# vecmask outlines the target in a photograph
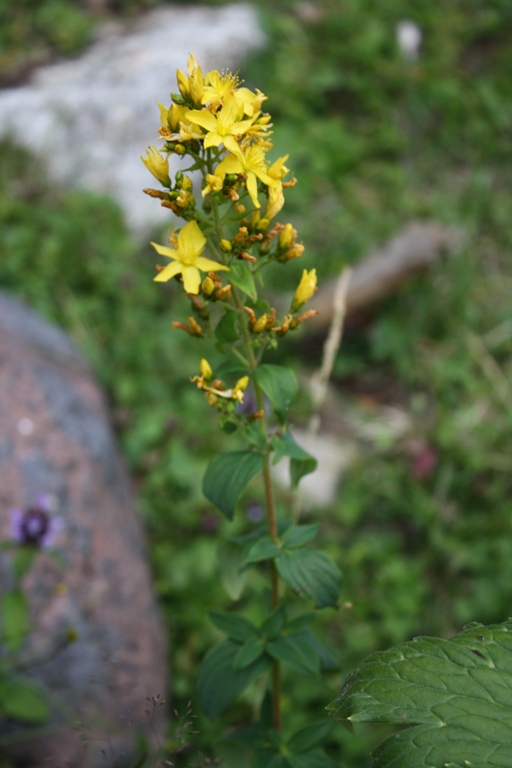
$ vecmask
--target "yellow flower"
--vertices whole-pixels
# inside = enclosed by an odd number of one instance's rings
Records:
[[[206,178],[207,184],[202,191],[202,195],[203,197],[212,192],[218,192],[222,190],[223,186],[223,179],[218,176],[214,174],[206,174]]]
[[[239,105],[235,98],[232,94],[227,94],[222,107],[215,115],[207,109],[199,110],[191,110],[186,114],[187,120],[203,128],[208,133],[204,139],[204,148],[218,146],[222,143],[231,152],[237,152],[238,145],[234,137],[245,134],[253,122],[253,118],[246,120],[239,119],[243,116],[243,106]]]
[[[246,183],[246,187],[249,194],[255,207],[260,209],[260,204],[258,200],[257,177],[269,187],[273,186],[277,186],[279,182],[269,176],[267,166],[265,162],[265,154],[263,149],[257,145],[252,145],[243,152],[238,147],[236,154],[229,154],[218,166],[216,172],[219,177],[224,178],[226,174],[244,174],[247,176]]]
[[[205,75],[204,82],[205,83],[201,101],[204,105],[213,103],[217,101],[222,101],[227,94],[233,92],[237,87],[239,81],[237,76],[228,71],[222,74],[216,70],[212,70]]]
[[[198,294],[201,281],[200,270],[204,272],[227,270],[229,268],[200,255],[204,249],[206,240],[196,221],[191,221],[181,229],[174,241],[175,247],[171,248],[152,243],[157,253],[174,260],[157,274],[154,280],[158,282],[166,282],[173,277],[182,273],[185,291],[191,294]]]
[[[243,402],[243,396],[244,391],[247,387],[249,382],[249,376],[244,376],[237,381],[232,391],[231,396],[234,399],[240,401],[238,402]]]
[[[169,185],[169,168],[168,159],[162,157],[157,149],[152,145],[148,150],[146,157],[141,157],[142,161],[150,172],[163,184],[167,186]]]
[[[292,306],[292,311],[295,311],[310,299],[317,289],[317,283],[316,268],[309,271],[303,270],[302,278],[296,290]]]

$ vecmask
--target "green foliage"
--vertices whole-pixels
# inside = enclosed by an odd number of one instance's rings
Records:
[[[220,453],[213,457],[209,464],[203,480],[203,491],[206,497],[221,510],[226,517],[231,520],[234,514],[236,503],[252,478],[263,470],[263,455],[250,451],[233,451]]]
[[[298,392],[298,383],[294,373],[291,369],[274,365],[264,364],[259,366],[252,375],[252,379],[263,391],[268,398],[281,424],[285,423],[287,414]]]
[[[449,640],[422,637],[368,657],[348,678],[337,700],[332,706],[335,716],[351,727],[356,722],[384,722],[413,726],[391,736],[374,751],[375,768],[418,768],[423,765],[432,768],[444,768],[448,765],[454,768],[494,766],[512,767],[512,739],[510,725],[512,718],[512,622],[485,627],[477,622]]]

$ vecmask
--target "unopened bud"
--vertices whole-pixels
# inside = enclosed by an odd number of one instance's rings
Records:
[[[213,281],[210,277],[207,276],[203,281],[201,288],[202,292],[207,296],[211,296],[215,289],[215,285]]]
[[[212,377],[213,373],[211,368],[209,364],[206,359],[202,358],[200,362],[200,370],[201,374],[205,380],[209,380]]]
[[[181,69],[177,69],[177,83],[182,97],[187,98],[189,94],[189,79]]]
[[[242,204],[238,204],[235,208],[236,212],[240,214],[244,213],[246,210],[245,206]]]
[[[294,240],[294,231],[293,227],[291,223],[287,223],[284,229],[280,232],[278,240],[279,245],[280,249],[284,250],[290,247]]]
[[[252,326],[251,329],[253,333],[261,333],[266,328],[268,320],[267,314],[263,314]]]
[[[232,251],[232,246],[230,241],[226,239],[221,239],[220,244],[221,249],[225,252],[228,253]]]
[[[176,144],[174,152],[179,155],[183,155],[187,152],[186,151],[185,147],[181,144]]]

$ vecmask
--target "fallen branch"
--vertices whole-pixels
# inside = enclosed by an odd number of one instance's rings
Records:
[[[463,242],[463,232],[459,229],[446,227],[438,223],[414,223],[407,226],[405,230],[354,267],[348,287],[346,299],[346,313],[350,314],[362,309],[393,292],[397,286],[414,274],[425,269],[438,259],[443,251],[454,252],[459,250]],[[328,330],[332,322],[334,296],[338,278],[333,278],[315,295],[315,305],[322,308],[322,312],[308,323],[309,332],[317,333]]]

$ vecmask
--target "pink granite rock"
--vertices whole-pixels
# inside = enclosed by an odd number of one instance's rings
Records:
[[[55,498],[62,527],[54,542],[63,563],[62,567],[43,550],[24,582],[30,598],[32,631],[25,654],[40,656],[40,662],[28,672],[51,692],[54,727],[36,740],[26,738],[16,749],[26,768],[46,765],[78,768],[115,763],[130,752],[138,730],[148,732],[147,699],[157,695],[165,700],[167,685],[165,638],[151,584],[142,527],[135,508],[130,483],[112,435],[103,396],[85,362],[65,334],[16,301],[0,291],[0,541],[9,537],[9,509],[27,509],[41,492]],[[0,555],[0,596],[12,582],[11,559],[8,553]],[[166,706],[157,707],[153,724],[158,734],[165,732]],[[66,645],[65,638],[70,629],[78,634],[76,642]]]

